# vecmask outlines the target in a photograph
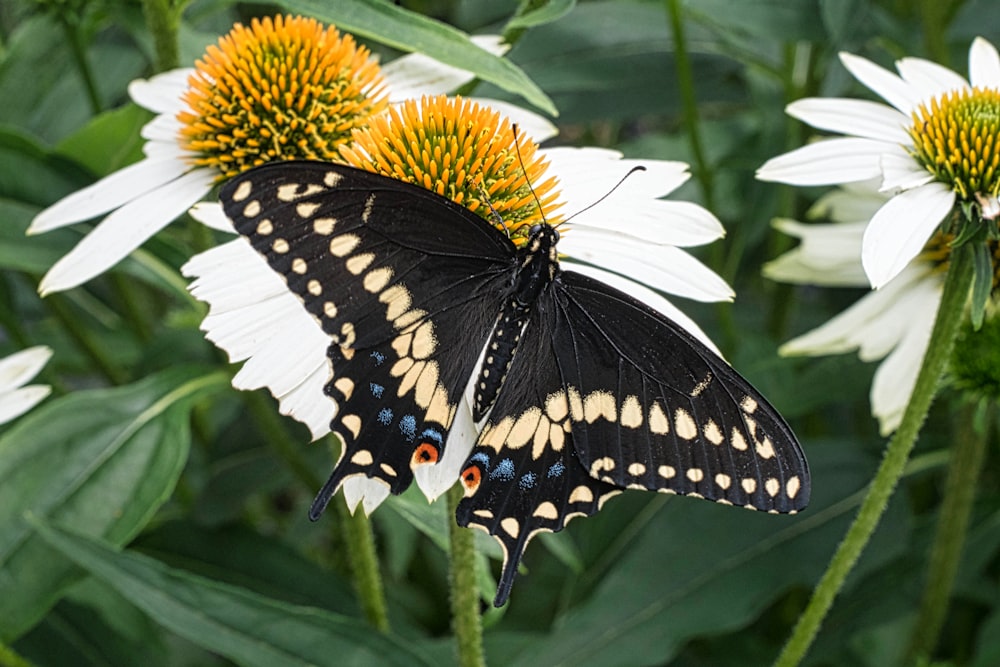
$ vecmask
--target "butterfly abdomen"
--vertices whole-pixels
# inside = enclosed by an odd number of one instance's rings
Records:
[[[533,229],[528,243],[520,254],[520,265],[512,280],[512,293],[504,304],[486,348],[479,376],[476,381],[473,421],[480,421],[492,406],[505,380],[525,326],[542,291],[551,283],[558,271],[556,247],[558,232],[548,225],[536,225]]]

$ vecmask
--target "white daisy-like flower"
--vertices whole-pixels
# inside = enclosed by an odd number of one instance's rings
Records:
[[[1000,208],[997,197],[1000,186],[1000,60],[996,48],[983,38],[976,38],[969,51],[969,81],[939,64],[917,58],[904,58],[896,63],[899,76],[861,57],[841,53],[841,62],[858,80],[887,101],[888,105],[863,100],[813,98],[796,101],[787,108],[789,114],[819,129],[847,135],[816,142],[770,160],[758,170],[758,179],[806,186],[841,184],[879,178],[881,191],[892,196],[870,217],[864,232],[861,261],[871,285],[879,289],[889,284],[922,250],[941,225],[961,205],[978,207],[980,219],[989,220]]]
[[[887,436],[898,427],[923,361],[941,298],[943,283],[943,264],[948,255],[945,239],[939,235],[879,290],[868,293],[851,306],[819,327],[787,342],[779,350],[780,354],[819,356],[857,351],[859,358],[867,362],[882,360],[875,373],[870,393],[871,410],[879,423],[881,435]],[[885,205],[888,197],[878,192],[875,184],[857,184],[834,191],[820,199],[810,211],[810,216],[830,218],[834,223],[826,224],[780,220],[775,223],[776,228],[801,240],[801,245],[765,266],[763,274],[778,281],[834,287],[868,287],[861,260],[865,229],[872,216]]]
[[[34,346],[0,359],[0,424],[6,423],[26,412],[47,397],[52,390],[48,385],[35,385],[23,386],[41,370],[52,355],[52,350],[45,346]]]
[[[63,198],[37,215],[27,233],[37,234],[107,214],[76,246],[47,272],[38,289],[42,295],[75,287],[108,270],[208,194],[217,183],[255,165],[278,159],[336,159],[338,145],[389,103],[411,97],[415,91],[431,94],[449,91],[472,79],[471,74],[418,54],[404,56],[380,68],[367,49],[355,43],[354,38],[306,17],[279,17],[253,21],[249,27],[238,24],[191,68],[178,69],[130,84],[129,93],[134,102],[158,115],[142,129],[145,158]],[[477,45],[496,54],[506,50],[496,37],[473,38]]]
[[[619,152],[590,148],[540,149],[522,133],[518,134],[520,155],[513,151],[514,134],[509,122],[493,110],[458,99],[426,98],[395,107],[355,134],[353,143],[342,151],[350,164],[381,173],[401,175],[424,184],[426,175],[450,172],[430,165],[432,155],[465,155],[468,183],[430,179],[431,188],[492,219],[491,208],[504,219],[504,228],[516,243],[525,239],[532,224],[543,220],[538,204],[522,190],[525,177],[530,182],[550,224],[559,221],[552,211],[578,212],[560,226],[564,264],[620,288],[666,314],[715,350],[698,326],[657,292],[666,292],[702,301],[730,300],[734,293],[721,278],[682,249],[706,244],[723,236],[722,224],[710,213],[696,204],[662,199],[690,178],[685,163],[654,160],[623,160]],[[260,256],[242,238],[197,255],[181,269],[192,278],[191,293],[211,306],[202,327],[210,340],[228,353],[232,361],[246,361],[233,383],[245,388],[267,387],[279,400],[281,411],[307,424],[315,438],[328,432],[337,407],[322,391],[331,377],[326,353],[331,339]],[[460,405],[441,462],[415,468],[415,481],[432,501],[456,481],[478,435],[468,405]],[[387,498],[388,488],[383,481],[358,474],[343,481],[344,496],[352,509],[361,503],[366,514]],[[419,156],[394,152],[401,146],[426,147],[425,141],[455,142],[437,150],[433,143]],[[432,128],[465,127],[471,146]],[[478,184],[488,177],[492,184],[487,207]],[[220,216],[215,208],[200,207],[196,215]],[[621,179],[635,166],[643,166],[620,184]],[[409,141],[389,140],[408,133]]]

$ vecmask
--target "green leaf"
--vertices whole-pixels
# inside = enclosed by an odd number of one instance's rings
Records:
[[[555,21],[570,12],[576,5],[576,0],[550,0],[549,2],[522,15],[514,17],[507,23],[505,30],[529,28]]]
[[[990,299],[993,284],[994,270],[992,260],[992,252],[985,241],[975,242],[973,249],[973,264],[974,274],[971,301],[971,318],[973,329],[977,331],[981,328],[987,305]]]
[[[101,114],[95,117],[85,126],[59,143],[56,150],[61,154],[84,166],[93,173],[103,176],[143,159],[142,147],[146,141],[140,135],[141,128],[153,117],[151,113],[134,104],[130,104],[119,109]]]
[[[78,578],[78,571],[33,534],[23,517],[27,513],[72,525],[79,531],[123,545],[137,533],[170,495],[187,459],[189,442],[188,415],[192,400],[207,390],[228,385],[226,373],[203,374],[201,370],[188,367],[168,370],[126,387],[76,392],[38,407],[0,437],[0,619],[0,637],[7,641],[31,627],[56,602],[65,586]]]
[[[193,642],[240,664],[273,667],[285,665],[433,665],[409,643],[391,635],[384,635],[359,621],[311,607],[302,607],[276,601],[233,586],[222,584],[171,568],[151,558],[128,552],[117,552],[105,543],[60,530],[41,521],[35,521],[36,530],[49,545],[111,587],[166,628]]]
[[[279,4],[290,11],[301,13],[335,25],[339,28],[402,50],[423,53],[445,64],[463,69],[505,90],[520,95],[533,105],[552,115],[559,115],[556,107],[540,88],[518,67],[506,59],[493,55],[474,45],[462,31],[386,2],[368,0],[329,3],[323,0],[281,0]]]

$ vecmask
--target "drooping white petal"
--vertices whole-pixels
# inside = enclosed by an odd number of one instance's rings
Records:
[[[921,100],[919,93],[905,81],[894,73],[881,67],[862,57],[842,52],[839,55],[842,63],[855,78],[904,114],[908,114],[918,105]]]
[[[661,295],[645,286],[622,276],[593,266],[570,262],[564,262],[563,267],[568,270],[575,271],[606,283],[628,294],[663,314],[681,326],[700,341],[722,359],[722,355],[714,343],[694,321]]]
[[[48,396],[51,392],[51,388],[46,385],[30,385],[18,389],[0,392],[0,424],[5,423],[25,413]]]
[[[941,280],[930,278],[915,284],[913,288],[919,307],[911,310],[902,338],[891,353],[887,356],[876,371],[870,393],[872,412],[879,420],[881,436],[887,436],[898,427],[914,386],[925,355],[941,297]]]
[[[132,81],[128,87],[129,96],[139,105],[157,114],[173,114],[187,106],[180,99],[188,85],[188,77],[194,73],[194,68],[179,68],[156,75],[147,80],[139,79]]]
[[[774,227],[787,234],[801,239],[801,245],[766,264],[763,269],[764,275],[774,280],[793,283],[832,286],[867,286],[868,282],[860,261],[861,244],[866,222],[827,224],[805,224],[790,220],[775,220]]]
[[[943,183],[933,182],[914,189],[906,191],[890,199],[874,216],[866,229],[862,251],[863,265],[873,287],[880,288],[894,278],[923,248],[933,233],[953,207],[955,196]]]
[[[279,411],[305,424],[310,430],[314,440],[328,433],[338,406],[323,390],[333,374],[327,354],[330,339],[283,281],[250,246],[246,239],[240,238],[197,255],[181,268],[183,275],[196,278],[189,288],[195,297],[209,304],[210,310],[201,327],[210,341],[227,353],[232,362],[247,361],[233,380],[234,387],[241,389],[267,388],[279,402]]]
[[[199,202],[192,207],[188,212],[191,217],[208,227],[215,230],[235,234],[236,232],[232,222],[224,213],[221,204],[217,202]]]
[[[50,347],[44,346],[33,346],[7,356],[0,360],[0,391],[7,391],[19,387],[27,382],[41,370],[51,357],[53,353]]]
[[[178,146],[178,138],[182,125],[175,116],[164,114],[159,114],[143,126],[140,132],[141,137],[149,141],[161,142],[175,146]]]
[[[881,186],[882,178],[877,178],[866,181],[845,184],[824,194],[811,206],[807,214],[810,219],[826,218],[838,222],[850,222],[869,221],[888,199],[886,194],[879,192]]]
[[[987,88],[1000,88],[1000,57],[996,48],[988,41],[981,37],[976,37],[970,47],[969,62],[970,81],[973,86]]]
[[[490,108],[507,118],[510,122],[517,125],[518,131],[523,133],[537,143],[551,138],[559,134],[556,126],[543,116],[513,104],[499,100],[485,98],[471,97],[470,100],[482,106]]]
[[[353,514],[360,502],[366,516],[370,515],[390,494],[390,487],[378,477],[372,478],[359,474],[345,478],[341,486],[349,511]]]
[[[880,175],[880,156],[890,144],[872,139],[846,137],[821,140],[770,159],[757,172],[757,178],[764,181],[774,181],[795,185],[829,185],[866,180]]]
[[[471,453],[479,434],[473,421],[470,399],[464,397],[459,402],[454,420],[445,445],[443,456],[438,463],[430,465],[419,465],[414,468],[414,478],[419,487],[431,503],[454,485],[459,478],[465,463]],[[470,383],[474,383],[480,366],[478,363]]]
[[[918,95],[921,102],[925,102],[932,98],[946,91],[970,89],[969,85],[965,79],[953,71],[936,63],[924,59],[908,57],[902,59],[895,64],[902,77]]]
[[[427,95],[431,96],[450,93],[475,78],[471,72],[442,63],[426,55],[418,53],[412,53],[396,59],[382,66],[381,70],[386,82],[391,102],[398,102]],[[510,45],[502,42],[502,37],[493,35],[472,36],[471,41],[481,48],[496,55],[501,55],[510,49]]]
[[[881,156],[881,168],[884,176],[880,191],[892,194],[898,191],[912,189],[928,183],[934,180],[934,175],[921,165],[901,147],[895,147],[897,149],[888,151]]]
[[[184,212],[211,189],[213,178],[208,170],[196,170],[188,173],[152,191],[132,200],[109,215],[48,271],[38,288],[42,295],[75,287],[109,269]]]
[[[628,235],[648,244],[671,245],[681,247],[690,247],[704,245],[724,236],[724,229],[716,217],[702,207],[689,202],[646,199],[623,201],[615,209],[607,208],[573,217],[568,225],[567,237],[578,234],[615,232]]]
[[[730,301],[734,295],[731,288],[716,274],[683,250],[670,246],[652,246],[642,240],[608,231],[588,227],[587,233],[566,234],[560,243],[560,250],[575,259],[598,265],[655,289],[700,301]]]
[[[788,114],[814,127],[846,135],[900,143],[909,143],[910,139],[904,128],[910,124],[909,118],[897,110],[882,104],[865,100],[826,98],[805,98],[789,104],[785,109]]]
[[[84,221],[122,206],[177,179],[189,169],[188,165],[172,159],[159,159],[147,158],[110,174],[92,184],[65,197],[42,211],[36,216],[27,230],[28,234],[42,233],[76,222]]]
[[[559,147],[542,149],[539,153],[549,160],[549,172],[558,177],[566,212],[572,214],[594,204],[603,197],[608,196],[593,209],[599,209],[619,200],[630,199],[654,199],[665,196],[690,179],[689,166],[685,162],[658,160],[624,159],[619,151],[589,147]],[[630,174],[635,167],[641,169]]]

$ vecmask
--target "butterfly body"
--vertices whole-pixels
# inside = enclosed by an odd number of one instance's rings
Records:
[[[467,387],[473,377],[472,414],[482,429],[460,475],[466,493],[455,514],[459,524],[482,528],[499,541],[506,555],[495,605],[506,601],[524,548],[538,531],[558,531],[573,517],[594,514],[607,499],[627,488],[684,494],[770,512],[796,512],[807,505],[809,494],[808,466],[792,432],[782,418],[751,385],[682,327],[630,296],[578,272],[559,267],[556,231],[548,225],[535,226],[522,249],[474,213],[418,187],[341,165],[290,162],[267,165],[237,177],[222,189],[220,200],[238,230],[285,280],[330,338],[331,379],[326,390],[339,406],[331,428],[345,443],[340,461],[310,511],[314,519],[345,478],[362,475],[399,493],[413,481],[413,467],[439,462],[445,447],[460,446],[447,438]]]

